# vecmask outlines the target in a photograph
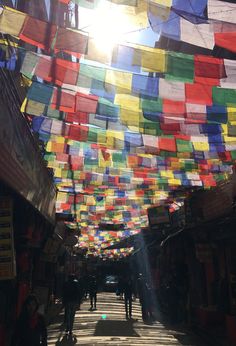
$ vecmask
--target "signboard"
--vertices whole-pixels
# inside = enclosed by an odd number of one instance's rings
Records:
[[[5,280],[12,279],[16,276],[15,255],[14,249],[13,226],[13,222],[12,218],[13,206],[12,199],[9,197],[1,197],[0,200],[0,280]]]
[[[150,228],[155,228],[155,226],[166,224],[169,224],[170,222],[169,208],[165,206],[155,206],[157,207],[152,207],[148,209],[148,214],[149,224]]]

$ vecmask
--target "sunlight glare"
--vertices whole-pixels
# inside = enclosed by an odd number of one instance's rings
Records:
[[[85,30],[89,32],[89,35],[95,39],[95,43],[98,49],[102,51],[107,53],[111,51],[115,44],[125,42],[125,34],[132,29],[127,16],[123,14],[119,6],[113,7],[111,3],[105,2],[101,2],[98,8],[94,10],[92,24]]]

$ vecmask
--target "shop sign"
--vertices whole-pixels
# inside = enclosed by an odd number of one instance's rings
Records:
[[[169,208],[165,206],[155,206],[157,207],[152,207],[148,209],[148,215],[149,225],[151,229],[155,228],[156,226],[166,224],[170,224],[170,219]]]
[[[11,197],[2,197],[0,200],[0,280],[7,280],[15,278],[16,274],[15,253],[14,249],[13,226],[13,221],[12,217],[13,211],[13,203]]]

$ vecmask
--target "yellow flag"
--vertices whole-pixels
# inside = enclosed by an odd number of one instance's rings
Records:
[[[87,211],[87,206],[85,205],[80,205],[79,207],[80,211]]]
[[[230,137],[226,135],[223,136],[225,143],[232,143],[230,144],[236,143],[236,137],[231,137],[230,135]]]
[[[130,91],[132,86],[132,74],[130,73],[119,71],[111,70],[107,69],[106,73],[105,82],[111,84],[120,88],[127,89]]]
[[[53,168],[54,169],[59,167],[59,163],[56,161],[48,161],[47,164],[48,169],[49,168]]]
[[[149,10],[151,13],[153,15],[160,18],[160,19],[164,21],[168,20],[170,14],[170,10],[172,5],[172,0],[152,0],[152,1],[150,4]]]
[[[62,170],[61,177],[63,178],[67,178],[68,172],[67,170]]]
[[[139,127],[140,119],[142,116],[142,112],[140,111],[134,111],[130,109],[126,109],[122,108],[120,110],[120,119],[121,123],[127,126],[134,126]]]
[[[144,69],[144,70],[152,72],[165,72],[166,70],[166,56],[165,51],[160,49],[151,48],[148,50],[143,50],[142,53],[142,58],[141,65]]]
[[[20,112],[21,111],[23,114],[25,112],[27,103],[27,98],[25,98],[21,106]]]
[[[25,20],[27,15],[26,14],[7,7],[2,11],[2,12],[0,16],[0,30],[1,32],[15,36],[19,36],[23,27]]]
[[[107,131],[107,140],[106,144],[108,148],[114,148],[115,144],[114,138],[111,133],[108,133],[111,131]]]
[[[112,165],[112,163],[111,158],[110,158],[106,160],[104,158],[102,154],[103,153],[99,153],[99,167],[104,168],[113,166]]]
[[[122,149],[124,146],[124,132],[120,131],[107,130],[107,145],[108,147],[117,149],[120,148]]]
[[[57,197],[57,201],[62,203],[66,203],[67,201],[67,193],[62,192],[58,192]]]
[[[171,178],[169,179],[174,178],[174,175],[172,171],[168,170],[164,171],[160,171],[161,178],[162,177]]]
[[[229,122],[230,121],[235,121],[236,119],[236,108],[231,107],[227,107],[227,113]]]
[[[176,186],[182,185],[182,183],[180,179],[168,179],[168,184],[171,185],[178,185]]]
[[[62,169],[60,168],[56,168],[54,171],[54,176],[58,178],[61,178],[62,176]]]
[[[96,205],[96,201],[94,197],[92,196],[88,196],[86,200],[86,204],[89,206],[93,206]]]
[[[193,142],[193,144],[194,150],[199,151],[209,151],[209,143],[205,142]]]
[[[172,0],[152,0],[151,2],[156,4],[159,5],[165,6],[167,7],[171,7],[172,5]]]
[[[22,107],[25,106],[25,108],[24,112],[25,112],[32,115],[39,116],[43,114],[44,114],[45,106],[46,105],[32,100],[28,100],[26,99],[27,102],[25,104],[23,103]]]
[[[47,152],[51,152],[52,150],[52,142],[50,141],[48,141],[46,146],[46,150]]]
[[[105,145],[107,141],[106,135],[106,131],[99,131],[98,134],[97,138],[97,142],[100,144],[104,144]]]
[[[226,124],[221,124],[222,132],[222,134],[227,135],[228,133],[228,125]]]
[[[128,110],[135,111],[139,111],[140,101],[139,97],[134,96],[125,94],[116,94],[114,102],[114,104],[119,105],[120,105],[120,107],[125,109]]]
[[[112,189],[107,189],[106,192],[106,196],[114,196],[114,190]]]
[[[65,137],[59,136],[55,136],[55,139],[56,143],[61,143],[61,144],[65,143]]]
[[[130,47],[134,48],[133,65],[142,66],[143,70],[148,72],[165,72],[166,70],[166,54],[165,50],[160,49],[156,48],[153,48],[141,45],[133,44],[129,44]]]
[[[33,82],[28,78],[26,76],[22,75],[21,76],[21,83],[23,86],[28,88],[29,87],[30,87]]]
[[[118,150],[120,150],[124,149],[124,144],[125,146],[124,142],[124,133],[121,133],[121,134],[123,137],[121,138],[115,138],[114,148]]]

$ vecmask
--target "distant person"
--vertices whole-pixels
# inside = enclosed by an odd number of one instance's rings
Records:
[[[123,299],[124,289],[124,281],[123,277],[120,276],[118,281],[117,290],[117,295],[121,298],[119,299]]]
[[[11,346],[47,346],[47,330],[45,322],[43,316],[38,313],[38,309],[39,305],[36,296],[32,294],[30,294],[25,301],[20,315],[17,321],[16,326],[12,339]]]
[[[65,283],[63,291],[63,302],[65,309],[65,317],[66,333],[72,334],[73,327],[75,314],[77,307],[80,302],[80,295],[78,281],[75,276],[75,275],[71,274],[68,278],[68,281]]]
[[[95,275],[90,275],[88,279],[88,289],[90,300],[90,310],[96,310],[97,298],[97,279]]]
[[[123,283],[123,287],[124,295],[125,305],[126,319],[131,319],[132,317],[132,282],[130,278],[125,278],[125,279]]]
[[[136,299],[138,296],[138,290],[137,283],[137,279],[134,275],[131,277],[132,283],[132,295],[133,299],[131,300],[136,301]]]
[[[88,284],[89,276],[90,275],[86,274],[84,276],[84,299],[87,299],[89,295],[88,288]]]
[[[144,322],[153,322],[152,305],[151,288],[141,273],[140,272],[137,283],[138,285],[138,293],[141,307],[142,313],[142,318]]]

